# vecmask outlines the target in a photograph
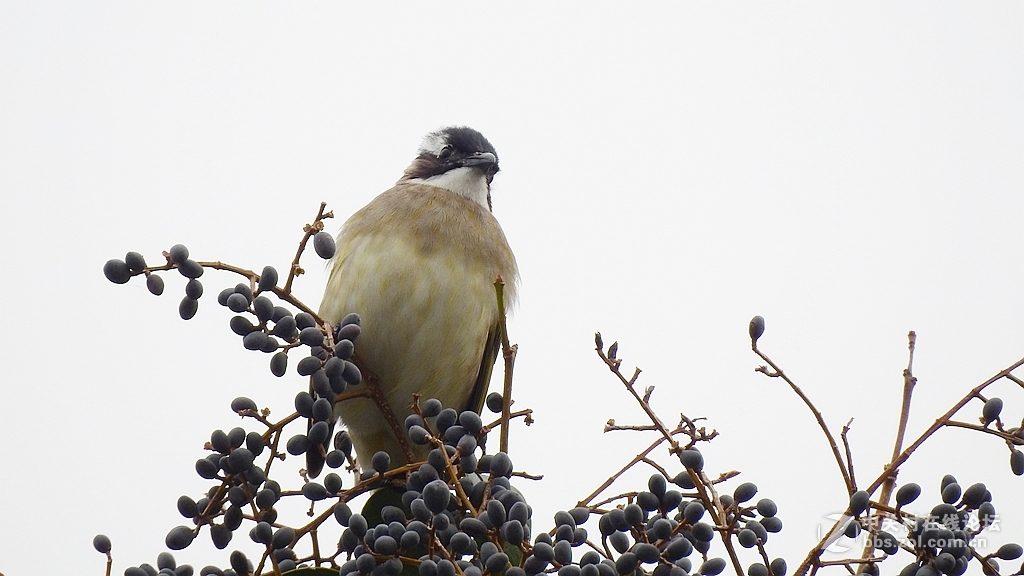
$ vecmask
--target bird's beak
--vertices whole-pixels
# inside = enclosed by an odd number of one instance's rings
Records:
[[[497,158],[493,153],[487,152],[480,152],[467,157],[458,163],[462,166],[475,166],[491,164],[492,165],[497,163]]]

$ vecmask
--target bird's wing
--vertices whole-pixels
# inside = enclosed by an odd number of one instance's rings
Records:
[[[501,347],[500,328],[496,325],[489,331],[484,348],[479,371],[470,397],[465,409],[472,410],[478,413],[482,411],[487,393],[493,369]]]

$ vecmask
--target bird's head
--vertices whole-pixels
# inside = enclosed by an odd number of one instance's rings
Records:
[[[495,149],[481,133],[469,127],[449,127],[428,134],[421,145],[417,156],[406,170],[400,182],[415,182],[443,188],[461,196],[469,198],[491,209],[490,186],[494,176],[499,170],[498,159]]]

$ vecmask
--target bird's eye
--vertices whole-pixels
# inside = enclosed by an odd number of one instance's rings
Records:
[[[438,154],[438,158],[441,160],[447,160],[451,156],[452,152],[452,148],[449,146],[445,146]]]

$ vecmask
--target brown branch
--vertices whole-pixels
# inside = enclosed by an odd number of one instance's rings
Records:
[[[1008,443],[1018,445],[1024,445],[1024,439],[1004,431],[980,425],[952,420],[945,422],[945,426],[963,428],[994,435],[1002,439]]]
[[[1024,388],[1024,380],[1020,379],[1016,377],[1011,374],[1006,374],[1006,378],[1012,381],[1017,384],[1021,387]]]
[[[595,349],[602,360],[614,374],[618,377],[620,381],[637,401],[656,427],[661,433],[665,440],[670,443],[670,454],[678,454],[682,450],[679,445],[674,439],[668,429],[646,401],[635,390],[634,385],[641,371],[637,367],[632,377],[627,380],[621,373],[619,368],[621,360],[607,356],[599,344]],[[595,334],[595,342],[600,341],[600,333]]]
[[[533,410],[529,408],[513,412],[509,414],[510,421],[512,419],[523,417],[524,419],[524,423],[528,426],[533,423],[532,416]],[[489,432],[497,426],[503,423],[500,415],[497,419],[483,427],[483,432]]]
[[[943,415],[937,419],[930,427],[895,459],[871,485],[867,490],[870,494],[883,482],[885,477],[890,475],[917,450],[924,441],[944,425],[948,423],[952,417],[972,399],[988,386],[1009,374],[1013,370],[1024,364],[1024,357],[988,379],[974,388]]]
[[[367,377],[364,372],[363,380],[364,384],[371,393],[371,397],[385,419],[391,428],[408,462],[411,463],[416,460],[407,436],[405,433],[401,423],[399,423],[386,398],[383,391],[374,377],[367,381]]]
[[[591,511],[598,512],[605,512],[608,510],[602,510],[602,506],[612,503],[620,499],[624,499],[628,502],[633,500],[638,494],[635,490],[630,492],[623,493],[608,497],[598,502],[596,502],[587,506]]]
[[[603,432],[618,431],[659,431],[658,427],[654,425],[641,425],[627,426],[614,424],[614,420],[610,419],[603,428]]]
[[[757,538],[757,550],[765,566],[768,570],[769,576],[776,576],[771,568],[771,563],[768,556],[766,551],[760,538]]]
[[[501,423],[501,429],[499,441],[499,450],[508,453],[508,442],[511,414],[512,392],[512,380],[515,357],[519,346],[510,344],[507,332],[507,321],[504,297],[504,281],[499,274],[494,283],[499,315],[499,325],[500,341],[504,363],[504,372]]]
[[[290,296],[293,279],[304,272],[299,265],[300,258],[310,237],[323,230],[323,218],[333,218],[333,212],[323,212],[326,207],[326,202],[321,202],[318,212],[313,224],[304,226],[304,235],[300,242],[293,260],[289,269],[289,274],[282,292]],[[319,316],[314,316],[319,319]]]
[[[892,461],[898,457],[903,448],[903,444],[908,423],[913,391],[918,379],[912,373],[914,355],[916,344],[916,333],[912,330],[908,335],[908,364],[903,373],[904,385],[900,418],[892,457]],[[884,482],[878,501],[883,504],[888,504],[889,498],[895,487],[895,475]]]
[[[621,499],[626,501],[628,503],[633,502],[640,492],[634,491],[630,491],[606,497],[602,500],[589,504],[584,507],[588,508],[592,513],[608,513],[608,509],[602,508],[607,504],[609,504]],[[692,497],[693,495],[689,493],[683,493],[684,497]]]
[[[653,468],[664,477],[668,479],[672,476],[665,469],[656,462],[646,457],[641,461],[649,465]]]
[[[929,438],[938,430],[949,423],[952,417],[970,401],[975,398],[987,387],[993,383],[1008,376],[1011,372],[1024,364],[1024,357],[1017,361],[972,389],[944,414],[938,418],[908,447],[899,454],[865,490],[869,493],[873,492],[889,478],[894,476],[899,467]],[[810,550],[803,561],[794,572],[794,576],[804,576],[809,569],[814,573],[820,562],[819,557],[827,543],[829,536],[838,526],[838,521],[836,526],[826,534],[815,547]]]
[[[733,567],[737,574],[743,574],[743,569],[732,540],[729,536],[730,528],[726,522],[727,515],[714,485],[702,470],[698,471],[687,469],[702,501],[714,521],[716,530],[720,533],[720,537],[732,563]]]
[[[916,334],[913,330],[908,335],[908,363],[903,375],[904,384],[901,411],[892,458],[893,460],[897,458],[902,449],[908,423],[913,391],[917,381],[912,372],[914,355],[916,347]],[[884,480],[877,502],[883,506],[887,505],[896,485],[896,478],[895,474]],[[874,549],[873,542],[870,538],[865,544],[863,554],[865,558],[871,556]]]
[[[724,472],[720,473],[718,478],[711,481],[712,485],[718,484],[740,475],[740,472],[735,470]]]
[[[884,557],[874,557],[854,559],[853,558],[847,559],[841,559],[824,561],[820,561],[819,566],[846,566],[853,564],[861,565],[880,562],[886,558]]]
[[[622,360],[617,358],[618,342],[609,345],[605,353],[602,336],[598,331],[595,335],[595,349],[602,360],[640,405],[662,436],[643,452],[610,477],[592,494],[576,505],[583,506],[605,490],[624,472],[641,461],[648,461],[647,456],[651,451],[666,440],[670,446],[670,453],[676,455],[681,453],[682,449],[674,437],[676,434],[686,432],[690,435],[691,441],[688,446],[697,440],[695,429],[692,421],[682,416],[683,424],[670,432],[648,403],[653,387],[646,388],[643,397],[636,391],[635,384],[641,372],[640,368],[635,368],[632,377],[626,379],[620,371]],[[711,516],[737,574],[742,574],[743,570],[730,535],[730,527],[725,525],[726,514],[713,484],[702,471],[687,469],[699,497]],[[615,427],[614,421],[609,421],[608,426]],[[701,436],[706,436],[702,427]]]
[[[473,505],[461,482],[458,481],[458,475],[454,465],[444,445],[443,439],[434,437],[435,445],[440,451],[445,461],[446,471],[448,475],[455,479],[452,483],[455,490],[464,508],[470,511],[473,517],[478,517],[480,513]],[[491,478],[487,479],[490,483]]]
[[[856,482],[852,454],[848,439],[848,432],[850,431],[853,420],[852,418],[845,424],[841,431],[841,439],[844,446],[846,461],[851,481],[854,487],[856,486]]]
[[[756,370],[769,376],[781,378],[789,384],[791,388],[804,402],[811,411],[830,445],[835,460],[848,490],[848,494],[852,494],[855,490],[852,479],[844,463],[835,440],[828,428],[821,413],[799,387],[765,354],[758,349],[755,340],[752,344],[752,350],[773,369],[775,373],[769,373],[766,368],[762,366]]]
[[[659,437],[647,448],[635,457],[618,471],[605,480],[600,486],[589,495],[579,501],[576,505],[578,507],[588,506],[590,501],[599,495],[610,486],[623,474],[633,466],[647,457],[651,452],[665,441],[664,437]]]

